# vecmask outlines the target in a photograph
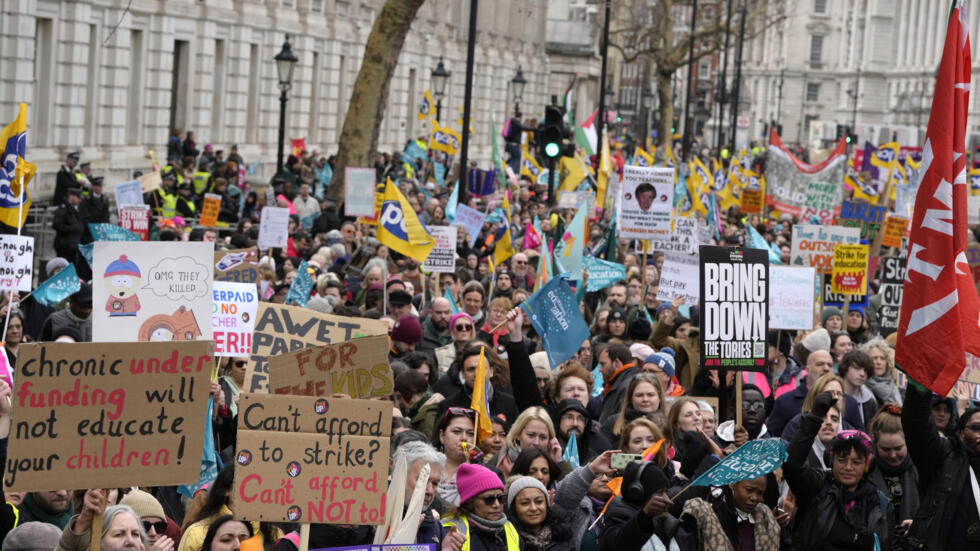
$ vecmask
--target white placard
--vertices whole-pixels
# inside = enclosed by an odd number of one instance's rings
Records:
[[[272,207],[262,207],[258,245],[259,250],[266,250],[270,248],[283,248],[287,247],[289,212],[288,208]]]
[[[249,357],[251,353],[258,299],[258,287],[253,284],[214,281],[213,286],[212,297],[214,308],[212,319],[213,340],[215,341],[215,355],[222,357]]]
[[[443,226],[429,226],[427,228],[431,236],[436,239],[436,244],[426,259],[423,265],[423,271],[429,272],[446,273],[451,273],[455,271],[455,258],[457,238],[457,231],[456,227]]]
[[[790,265],[795,266],[810,266],[821,272],[828,272],[832,269],[834,248],[838,244],[857,244],[860,239],[860,228],[852,227],[817,225],[813,224],[798,224],[793,226]]]
[[[699,244],[698,235],[698,219],[691,217],[682,217],[678,216],[673,218],[674,231],[666,235],[661,235],[651,241],[651,251],[676,252],[688,254],[696,252]]]
[[[619,197],[620,202],[618,226],[620,238],[652,239],[670,233],[673,202],[674,168],[625,166],[622,180],[622,191]]]
[[[692,255],[676,253],[665,253],[663,266],[660,277],[660,284],[658,288],[657,298],[662,301],[670,301],[678,297],[684,297],[688,306],[698,305],[700,296],[699,287],[700,276],[699,271],[699,255]]]
[[[972,226],[980,224],[980,195],[970,195],[968,198],[968,204],[967,223]]]
[[[815,269],[811,267],[798,267],[770,265],[769,306],[769,329],[809,330],[813,328],[814,318],[815,282]]]
[[[0,250],[3,254],[0,258],[0,290],[9,291],[31,291],[33,278],[34,237],[11,235],[0,235]]]
[[[375,217],[375,177],[377,172],[372,168],[345,167],[345,215],[350,216],[371,218]]]
[[[577,209],[581,201],[579,192],[575,191],[561,191],[558,200],[558,207],[565,209]]]
[[[140,182],[137,179],[117,184],[114,188],[114,193],[118,209],[124,206],[131,205],[139,205],[144,204]]]

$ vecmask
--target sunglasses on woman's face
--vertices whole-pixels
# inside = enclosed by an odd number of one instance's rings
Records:
[[[486,506],[491,507],[496,503],[499,503],[502,507],[506,500],[506,495],[502,493],[497,495],[487,496],[481,496],[480,498]]]
[[[235,361],[233,365],[237,367],[241,367],[245,366],[246,362],[247,361]]]
[[[454,329],[457,331],[470,331],[474,329],[474,325],[456,325]]]
[[[149,533],[152,528],[158,534],[164,534],[167,528],[168,524],[166,521],[151,522],[147,521],[142,521],[145,532]]]

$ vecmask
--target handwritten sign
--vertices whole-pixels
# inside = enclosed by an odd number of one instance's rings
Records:
[[[427,228],[431,236],[436,239],[436,244],[426,259],[423,265],[423,270],[427,272],[447,273],[451,273],[455,271],[455,259],[456,251],[457,231],[455,227],[443,226],[432,226]]]
[[[847,245],[839,244],[834,249],[834,253],[832,277],[832,292],[843,294],[860,294],[866,291],[867,285],[867,274],[869,249],[867,245]]]
[[[907,229],[909,221],[908,218],[894,215],[888,215],[884,225],[881,243],[883,246],[901,249],[902,245],[902,238]]]
[[[219,212],[220,212],[220,205],[222,197],[217,194],[206,193],[201,209],[201,214],[199,224],[206,227],[213,227],[217,225]]]
[[[815,285],[815,269],[808,267],[773,266],[769,267],[770,273],[769,302],[770,329],[809,330],[813,328],[814,295]]]
[[[248,357],[251,351],[254,326],[258,303],[258,290],[255,284],[223,282],[214,282],[212,294],[213,305],[212,332],[215,343],[215,355],[222,357]]]
[[[741,195],[741,212],[745,214],[762,214],[764,203],[764,191],[760,189],[747,188],[742,190]]]
[[[372,168],[345,167],[345,198],[344,209],[347,216],[358,217],[374,218],[377,212],[375,203],[376,171]]]
[[[162,184],[162,178],[160,172],[155,171],[144,174],[137,179],[140,185],[141,191],[144,193],[148,193],[160,188]]]
[[[842,204],[840,216],[842,223],[844,226],[861,228],[861,238],[872,239],[881,226],[884,224],[885,216],[888,209],[884,206],[871,205],[863,202],[846,201]]]
[[[0,235],[0,281],[0,290],[11,291],[22,291],[29,292],[33,286],[34,237],[11,235]]]
[[[897,257],[886,257],[881,260],[881,284],[878,292],[882,295],[881,306],[878,313],[879,323],[879,334],[887,335],[898,330],[899,308],[901,304],[906,266],[906,259]]]
[[[698,236],[698,222],[697,218],[674,216],[673,221],[674,230],[665,235],[661,234],[651,240],[652,250],[664,252],[689,253],[696,253],[699,241]]]
[[[149,241],[150,209],[148,205],[127,205],[119,207],[119,221],[122,228],[138,235],[141,241]]]
[[[784,444],[777,438],[769,439],[752,440],[744,444],[708,470],[691,483],[695,486],[724,486],[740,481],[755,479],[774,471],[787,459],[788,455]]]
[[[264,207],[261,212],[260,226],[258,242],[258,248],[261,250],[266,250],[270,248],[286,248],[288,237],[288,230],[289,212],[288,208],[272,207]]]
[[[236,516],[251,521],[371,525],[382,524],[385,514],[392,407],[384,401],[253,394],[244,393],[240,400],[235,476],[233,491]]]
[[[247,249],[236,249],[224,251],[215,251],[214,256],[214,280],[245,283],[254,283],[258,281],[258,258],[257,251],[253,248]]]
[[[141,485],[164,486],[194,483],[198,479],[209,395],[208,383],[214,360],[211,342],[123,344],[69,343],[23,344],[19,351],[15,380],[17,384],[10,430],[11,440],[3,479],[8,490],[33,491]]]
[[[812,217],[816,217],[823,225],[832,223],[834,213],[838,208],[841,199],[840,182],[818,181],[811,181],[806,187],[806,198],[801,219],[808,220]],[[745,192],[743,189],[743,205]]]
[[[481,230],[486,218],[485,214],[465,205],[459,204],[456,209],[455,218],[453,225],[461,225],[466,228],[466,232],[470,239],[468,244],[472,247]]]
[[[248,392],[268,392],[269,365],[267,358],[314,346],[339,343],[366,336],[388,335],[388,327],[386,321],[328,315],[304,308],[262,302],[258,308],[250,364],[247,369],[244,390]]]
[[[678,297],[684,297],[688,305],[697,304],[699,299],[698,283],[699,279],[698,256],[675,253],[665,253],[663,267],[661,271],[660,285],[658,289],[657,299],[669,302]]]
[[[305,349],[268,358],[270,369],[270,393],[311,396],[323,396],[340,393],[356,398],[364,399],[389,396],[393,389],[393,375],[388,363],[388,336],[371,336],[351,340],[347,342]]]
[[[829,272],[833,264],[833,252],[836,244],[857,244],[860,239],[860,230],[856,228],[847,228],[839,226],[828,226],[809,224],[798,224],[793,226],[793,237],[792,241],[790,265],[795,266],[809,266],[814,268],[819,272]]]

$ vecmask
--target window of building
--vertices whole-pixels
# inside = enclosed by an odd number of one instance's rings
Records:
[[[819,95],[820,83],[807,83],[806,90],[806,100],[809,101],[814,101],[814,102],[819,100]]]
[[[311,0],[311,10],[315,13],[323,13],[324,0]]]
[[[811,66],[818,66],[821,64],[824,36],[820,35],[814,35],[811,37],[810,52],[810,62]]]
[[[827,0],[814,0],[814,12],[820,14],[826,13],[827,4]]]
[[[698,78],[705,79],[710,78],[711,74],[711,60],[707,58],[703,58],[698,61],[698,72],[697,74]]]
[[[291,8],[295,6],[295,0],[280,0],[281,2],[281,6],[284,7]]]

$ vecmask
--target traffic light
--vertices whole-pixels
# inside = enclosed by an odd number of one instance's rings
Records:
[[[848,134],[848,129],[845,125],[841,124],[836,124],[836,140],[838,142]]]
[[[562,109],[554,105],[550,105],[545,107],[545,115],[544,120],[539,127],[537,133],[537,139],[542,156],[548,159],[554,159],[560,156],[564,143],[564,136],[563,127],[564,123]]]
[[[852,130],[851,126],[845,126],[845,139],[846,143],[850,144],[855,143],[856,137]]]

